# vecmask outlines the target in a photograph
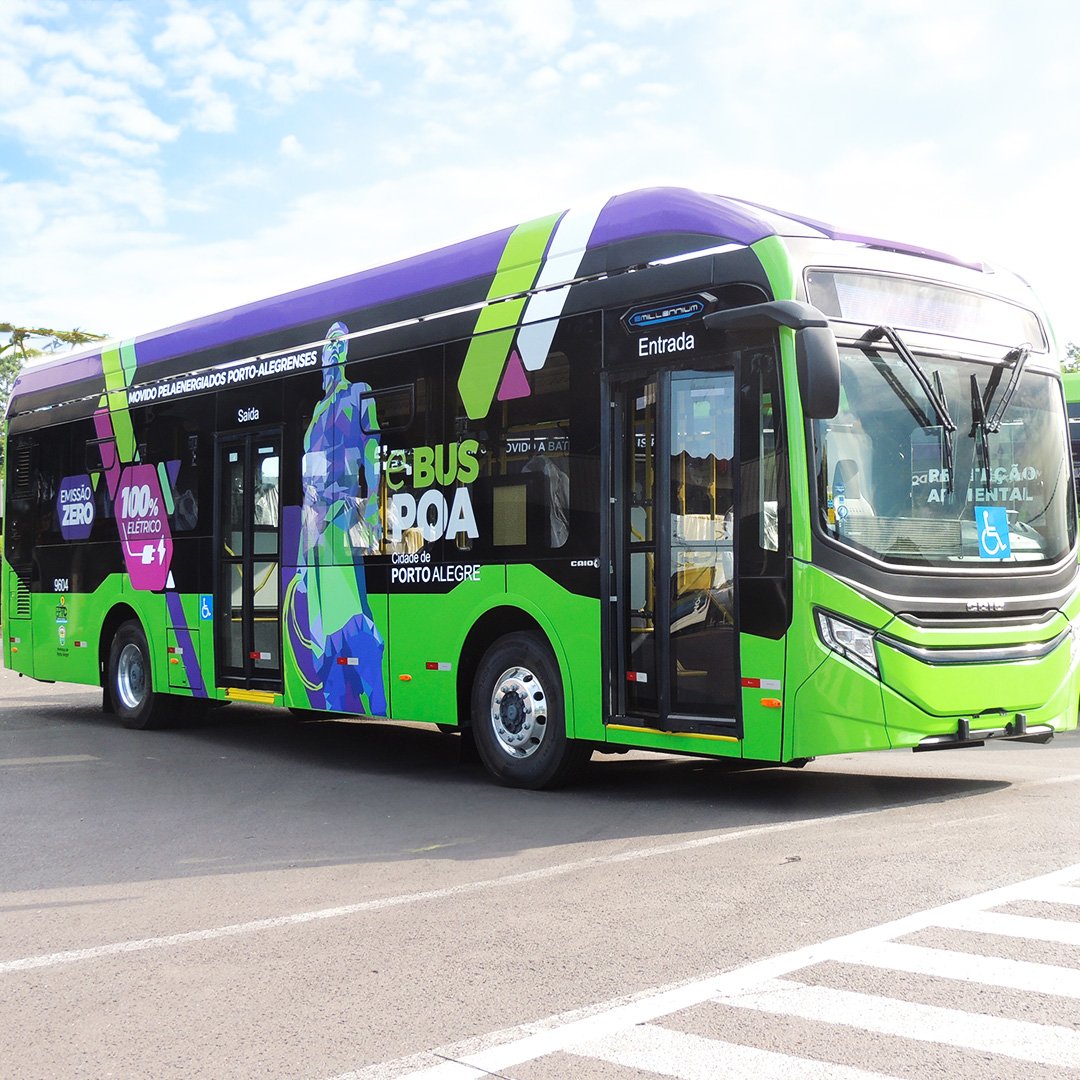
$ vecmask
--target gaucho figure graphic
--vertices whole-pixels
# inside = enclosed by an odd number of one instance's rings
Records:
[[[294,655],[312,706],[361,715],[386,715],[387,703],[382,671],[384,642],[373,620],[367,593],[363,555],[376,550],[380,537],[378,506],[379,435],[369,384],[348,382],[344,373],[348,328],[338,321],[330,327],[322,353],[323,393],[305,434],[302,470],[303,492],[296,572],[287,592],[287,624]]]

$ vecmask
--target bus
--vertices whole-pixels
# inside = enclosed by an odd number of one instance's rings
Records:
[[[1078,487],[1080,491],[1080,372],[1072,371],[1063,373],[1063,381],[1068,417],[1068,428],[1070,437],[1071,455]]]
[[[368,718],[428,723],[471,739],[488,772],[505,785],[542,789],[570,781],[593,752],[655,751],[797,767],[818,756],[868,750],[970,748],[991,739],[1042,741],[1076,726],[1080,679],[1077,517],[1059,364],[1044,318],[1025,283],[1003,270],[741,201],[674,187],[633,192],[25,370],[13,388],[8,417],[3,595],[6,665],[33,679],[102,686],[104,707],[130,728],[155,728],[186,714],[236,700],[286,707],[303,716]]]

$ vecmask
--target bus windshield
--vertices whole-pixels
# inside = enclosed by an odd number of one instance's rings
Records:
[[[913,363],[882,343],[841,348],[841,407],[836,417],[812,425],[813,455],[817,474],[818,520],[826,535],[846,546],[889,563],[948,568],[962,563],[985,566],[1000,562],[1053,564],[1063,558],[1075,542],[1076,513],[1068,463],[1069,444],[1058,384],[1052,376],[1026,368],[1023,349],[1008,354],[998,364],[922,355]]]

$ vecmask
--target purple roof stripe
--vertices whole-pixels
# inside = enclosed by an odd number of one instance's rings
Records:
[[[599,219],[590,239],[590,248],[613,242],[657,233],[672,232],[701,233],[725,238],[734,242],[748,245],[773,234],[773,228],[743,208],[722,197],[704,194],[681,188],[653,188],[639,190],[615,197],[608,202]]]
[[[100,351],[96,353],[58,359],[51,363],[27,368],[20,373],[14,386],[12,396],[50,388],[61,381],[74,383],[86,379],[101,379],[103,375],[102,355]]]
[[[506,229],[403,260],[159,330],[135,338],[139,366],[217,345],[223,345],[261,333],[312,321],[334,319],[345,311],[405,298],[411,295],[463,282],[475,277],[494,274],[513,228]],[[20,374],[11,397],[102,374],[101,353],[95,355],[58,359],[55,363]]]
[[[952,255],[921,246],[862,235],[841,230],[827,223],[808,217],[772,208],[761,204],[749,202],[745,205],[758,207],[758,208],[820,231],[833,240],[859,243],[867,246],[916,255],[980,271],[984,271],[984,264],[979,261],[968,261]]]
[[[513,228],[509,228],[404,260],[249,304],[138,338],[136,344],[140,365],[278,329],[313,321],[333,319],[347,311],[402,299],[411,295],[464,282],[472,278],[494,273]]]

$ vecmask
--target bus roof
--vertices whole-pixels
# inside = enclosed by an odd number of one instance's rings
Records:
[[[496,271],[505,272],[504,251],[515,226],[450,246],[141,335],[132,341],[141,379],[155,377],[148,369],[185,356],[227,349],[240,342],[264,340],[283,332],[332,322],[343,314],[411,302],[413,318],[439,310],[421,297],[478,282],[472,301],[458,288],[463,303],[483,302]],[[589,256],[603,252],[609,257],[595,262],[593,273],[611,273],[635,264],[633,242],[672,237],[671,249],[651,244],[652,258],[683,254],[728,243],[747,246],[770,236],[820,237],[922,256],[979,270],[985,267],[921,247],[845,232],[822,222],[736,199],[669,187],[638,190],[614,196],[601,206],[584,247]],[[14,386],[8,413],[45,407],[70,397],[62,389],[78,383],[95,384],[103,378],[102,354],[116,345],[71,355],[23,370]],[[564,252],[547,251],[547,260]],[[322,337],[320,332],[297,344]]]

